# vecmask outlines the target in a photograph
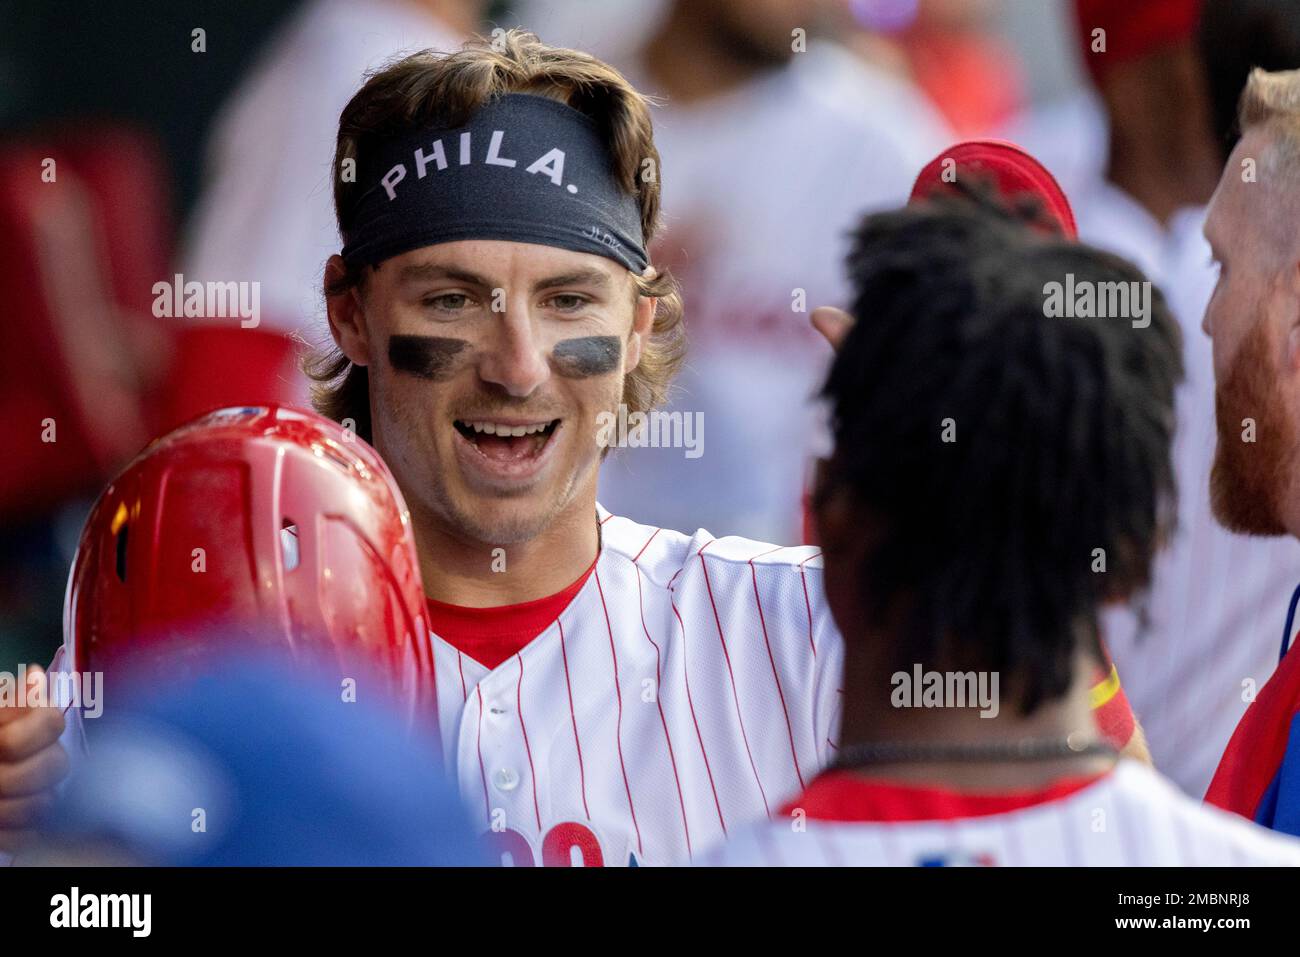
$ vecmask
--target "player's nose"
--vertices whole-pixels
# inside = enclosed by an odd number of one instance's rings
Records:
[[[485,381],[499,386],[512,396],[521,398],[530,395],[550,377],[550,368],[534,323],[526,310],[509,305],[505,312],[495,315],[494,338],[480,365],[480,375]]]

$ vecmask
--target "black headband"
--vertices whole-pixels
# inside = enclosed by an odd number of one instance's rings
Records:
[[[640,274],[647,266],[637,198],[624,191],[615,176],[609,154],[591,118],[564,104],[536,95],[506,94],[487,103],[461,128],[431,128],[382,144],[367,163],[366,182],[342,254],[348,265],[372,264],[413,249],[456,240],[489,239],[534,243],[605,256]]]

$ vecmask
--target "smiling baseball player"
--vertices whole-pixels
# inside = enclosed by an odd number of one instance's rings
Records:
[[[840,701],[841,641],[825,608],[819,550],[650,527],[608,513],[595,502],[605,416],[648,411],[661,402],[684,353],[681,303],[671,277],[651,266],[646,249],[658,226],[659,172],[648,104],[615,70],[585,54],[547,47],[528,34],[510,33],[444,57],[417,53],[372,76],[340,116],[335,197],[343,248],[325,267],[329,325],[337,350],[315,364],[316,407],[375,444],[409,504],[428,602],[444,753],[463,794],[504,863],[516,865],[639,865],[688,861],[742,825],[772,814],[834,757]]]

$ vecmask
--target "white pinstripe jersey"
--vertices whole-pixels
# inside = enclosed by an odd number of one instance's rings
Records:
[[[774,820],[746,828],[725,845],[704,856],[703,864],[734,866],[1300,866],[1300,840],[1271,832],[1236,816],[1191,800],[1151,768],[1124,759],[1114,771],[1063,797],[1000,813],[952,819],[912,821],[853,820],[852,790],[841,790],[827,801],[821,780]],[[820,814],[806,808],[803,816],[793,812],[805,799],[812,807],[821,788]]]
[[[811,547],[776,547],[739,538],[714,538],[703,530],[692,536],[631,522],[600,509],[602,548],[593,573],[552,626],[491,671],[440,638],[434,638],[440,720],[446,756],[466,801],[509,865],[635,865],[685,862],[746,824],[762,819],[803,788],[824,764],[837,733],[842,646],[822,598],[820,553]]]

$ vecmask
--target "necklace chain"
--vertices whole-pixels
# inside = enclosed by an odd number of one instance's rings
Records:
[[[1029,762],[1056,758],[1115,757],[1119,754],[1113,746],[1097,740],[1077,744],[1070,736],[1065,738],[1035,739],[1022,739],[1018,741],[976,743],[972,744],[881,742],[855,744],[842,747],[832,766],[835,770],[885,764],[928,762],[942,763],[955,762]]]

